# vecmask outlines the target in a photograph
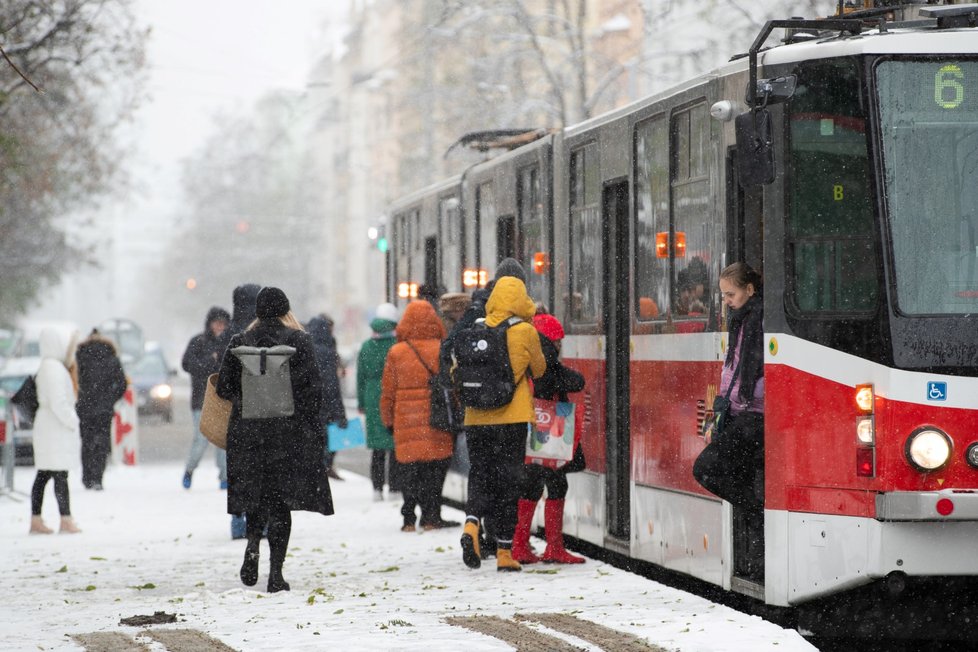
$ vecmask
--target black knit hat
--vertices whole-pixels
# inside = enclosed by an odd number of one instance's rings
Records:
[[[290,310],[290,304],[288,299],[284,292],[280,289],[275,287],[263,287],[258,294],[256,302],[256,316],[260,319],[265,319],[285,316]]]

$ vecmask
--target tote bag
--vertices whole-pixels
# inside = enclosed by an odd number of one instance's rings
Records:
[[[328,447],[330,451],[334,452],[354,448],[364,447],[366,442],[364,429],[362,420],[358,417],[349,419],[346,428],[340,428],[337,424],[333,423],[328,424],[327,431]]]
[[[227,443],[227,432],[232,406],[231,402],[218,396],[216,391],[217,373],[209,375],[207,380],[199,427],[201,432],[207,440],[219,448],[226,449]]]
[[[575,407],[574,403],[534,399],[534,406],[536,421],[530,424],[526,445],[525,464],[535,464],[554,469],[561,468],[573,458],[575,447]]]

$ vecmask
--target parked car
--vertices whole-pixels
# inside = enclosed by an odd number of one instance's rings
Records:
[[[173,395],[172,380],[177,372],[168,365],[163,352],[157,343],[147,342],[142,356],[137,359],[123,362],[126,373],[135,391],[138,415],[153,415],[158,416],[168,423],[172,421],[172,401]]]
[[[17,465],[30,466],[34,465],[33,440],[33,425],[31,416],[25,414],[16,406],[10,403],[10,399],[20,388],[27,379],[36,374],[40,366],[41,359],[37,357],[16,357],[8,359],[0,371],[0,391],[6,396],[10,410],[11,420],[8,426],[12,433],[12,439],[15,445],[15,459]]]

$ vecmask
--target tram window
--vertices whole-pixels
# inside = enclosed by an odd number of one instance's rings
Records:
[[[454,196],[441,198],[439,202],[440,242],[441,274],[441,283],[450,291],[458,291],[460,286],[462,273],[461,260],[461,253],[459,247],[461,225],[459,217],[458,198]]]
[[[866,140],[866,112],[860,101],[861,78],[855,60],[831,60],[801,65],[797,71],[798,89],[790,105],[789,207],[787,225],[789,295],[794,308],[802,312],[867,313],[875,308],[878,296],[876,255],[873,243],[873,213],[871,203],[868,152]]]
[[[884,60],[876,68],[876,72],[887,204],[894,261],[897,301],[901,314],[969,314],[978,310],[978,186],[975,182],[975,172],[978,167],[978,98],[973,90],[978,86],[978,61],[931,57],[910,60]]]
[[[496,211],[493,186],[491,182],[487,182],[478,186],[476,190],[476,213],[479,226],[477,239],[478,266],[486,270],[496,259],[494,248],[496,244]]]
[[[669,135],[667,121],[660,116],[636,126],[635,142],[635,205],[636,226],[635,230],[636,272],[636,313],[641,320],[665,318],[669,310],[668,258],[658,258],[656,248],[656,233],[669,233]]]
[[[674,277],[672,304],[673,316],[687,322],[681,329],[692,332],[705,330],[710,309],[711,298],[716,296],[710,289],[711,284],[707,263],[712,260],[712,242],[716,228],[712,221],[709,168],[711,122],[707,116],[707,107],[703,102],[673,115],[674,168],[672,182],[672,208],[673,228],[670,235]]]
[[[412,215],[412,235],[413,233],[412,241],[416,251],[420,251],[421,249],[423,239],[421,225],[421,219],[420,210],[415,210]]]
[[[538,300],[549,306],[551,302],[547,292],[548,286],[547,280],[550,272],[549,264],[536,265],[536,254],[544,253],[543,261],[548,260],[549,250],[544,222],[543,207],[540,189],[538,166],[534,165],[525,167],[519,171],[517,189],[519,220],[518,234],[521,259],[527,268],[527,291],[531,298]]]
[[[598,323],[601,309],[602,239],[600,217],[600,171],[598,167],[597,144],[591,143],[572,152],[570,163],[570,278],[571,284],[569,301],[571,320],[577,323]]]
[[[401,214],[396,217],[396,233],[397,251],[400,256],[406,256],[408,249],[408,244],[407,222],[405,214]]]

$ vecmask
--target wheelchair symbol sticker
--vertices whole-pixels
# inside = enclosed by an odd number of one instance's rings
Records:
[[[931,381],[927,383],[927,400],[932,401],[945,401],[947,398],[947,382],[941,382]]]

